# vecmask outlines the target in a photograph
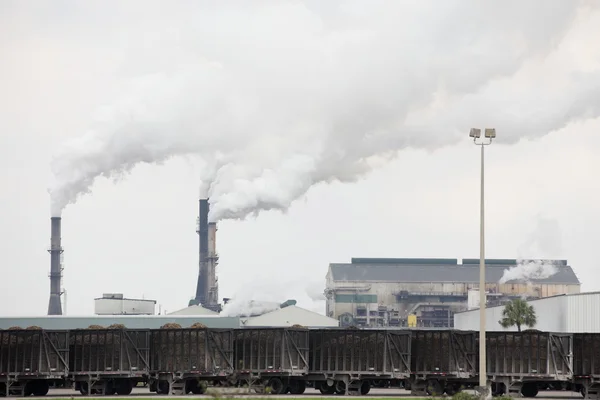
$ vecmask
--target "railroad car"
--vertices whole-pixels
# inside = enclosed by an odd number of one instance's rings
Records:
[[[18,329],[0,331],[0,395],[44,396],[51,387],[71,387],[83,394],[126,395],[140,384],[159,394],[202,394],[209,385],[246,386],[276,394],[302,394],[307,386],[315,387],[325,394],[368,394],[371,387],[402,386],[415,394],[448,395],[479,385],[479,332],[445,329],[269,328],[210,329],[204,328],[146,329],[82,329],[66,330]],[[486,332],[487,373],[494,395],[508,394],[534,398],[540,390],[574,389],[586,396],[599,393],[600,384],[600,334],[592,333],[563,334],[529,330],[521,332]]]

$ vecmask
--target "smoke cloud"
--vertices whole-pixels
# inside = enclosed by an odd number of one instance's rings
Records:
[[[530,282],[534,280],[546,279],[559,272],[559,261],[542,259],[546,257],[554,257],[558,258],[562,253],[562,244],[560,226],[556,220],[538,215],[536,218],[536,225],[529,237],[519,248],[519,258],[516,266],[505,270],[499,282],[501,284],[513,281]]]
[[[517,266],[505,270],[503,275],[498,283],[503,284],[512,281],[530,282],[533,280],[537,280],[546,279],[552,276],[558,272],[558,267],[557,269],[558,262],[554,260],[517,260]]]
[[[369,172],[375,162],[394,157],[398,151],[408,147],[434,150],[464,140],[470,127],[494,124],[501,142],[510,143],[524,137],[539,137],[578,118],[599,115],[600,102],[590,101],[599,95],[598,76],[577,70],[561,52],[571,38],[568,34],[575,18],[583,18],[595,10],[578,11],[584,2],[555,0],[491,3],[453,1],[426,3],[339,1],[266,1],[216,4],[172,2],[168,10],[150,1],[144,3],[144,18],[137,18],[139,8],[126,4],[110,11],[115,21],[141,21],[113,27],[82,23],[104,11],[83,7],[73,11],[63,24],[74,24],[70,41],[93,29],[96,36],[117,41],[126,36],[133,44],[125,60],[131,78],[123,86],[122,94],[99,112],[87,132],[64,144],[52,161],[51,212],[55,217],[89,191],[98,177],[121,179],[140,163],[159,164],[175,156],[196,156],[206,167],[200,172],[201,192],[211,198],[210,220],[241,219],[265,210],[285,210],[316,183],[333,181],[352,182]],[[147,32],[155,32],[154,40],[145,40]]]

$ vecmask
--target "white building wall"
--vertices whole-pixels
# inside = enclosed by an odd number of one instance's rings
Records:
[[[117,298],[100,298],[95,300],[95,315],[125,315],[129,314],[138,315],[154,315],[155,311],[155,301],[147,300],[119,299]]]
[[[534,307],[538,319],[535,329],[546,331],[567,333],[590,332],[600,332],[600,293],[594,292],[559,296],[529,301],[528,303]],[[455,328],[462,330],[479,330],[479,309],[455,314],[454,319]],[[502,328],[498,321],[502,318],[503,307],[486,308],[486,330],[493,331],[517,331],[516,327],[506,329]]]
[[[586,294],[567,296],[564,313],[565,328],[567,332],[571,333],[588,332],[600,332],[600,293],[586,293]]]

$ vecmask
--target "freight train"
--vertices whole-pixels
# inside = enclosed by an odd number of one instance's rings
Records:
[[[0,395],[45,396],[51,387],[71,387],[83,394],[128,395],[136,385],[146,386],[150,392],[161,394],[202,394],[210,386],[248,386],[259,392],[302,394],[308,385],[317,388],[324,394],[367,394],[373,386],[399,386],[419,395],[452,395],[463,389],[477,387],[479,366],[479,332],[448,329],[360,329],[331,328],[309,329],[308,328],[278,328],[208,329],[204,328],[146,329],[0,330]],[[600,334],[564,334],[536,331],[490,332],[486,333],[487,371],[494,395],[518,395],[535,398],[539,390],[578,390],[586,397],[596,393],[600,375]]]

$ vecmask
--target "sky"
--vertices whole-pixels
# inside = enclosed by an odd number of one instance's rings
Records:
[[[473,258],[479,257],[479,150],[468,136],[470,128],[495,127],[498,137],[486,150],[486,255],[490,258],[538,257],[567,259],[582,283],[582,291],[598,291],[596,245],[600,235],[599,184],[600,114],[600,50],[594,42],[600,35],[600,4],[588,1],[548,1],[484,3],[474,1],[423,2],[393,1],[236,1],[221,3],[178,1],[80,2],[70,1],[36,2],[7,0],[0,4],[0,238],[3,259],[0,289],[0,315],[46,315],[49,293],[50,215],[61,215],[67,315],[92,315],[95,298],[106,292],[153,299],[167,312],[186,307],[195,292],[198,264],[198,239],[195,231],[199,196],[211,196],[211,218],[218,222],[217,243],[220,296],[276,301],[297,299],[298,305],[324,313],[322,294],[329,262],[349,262],[352,257],[420,257]]]

